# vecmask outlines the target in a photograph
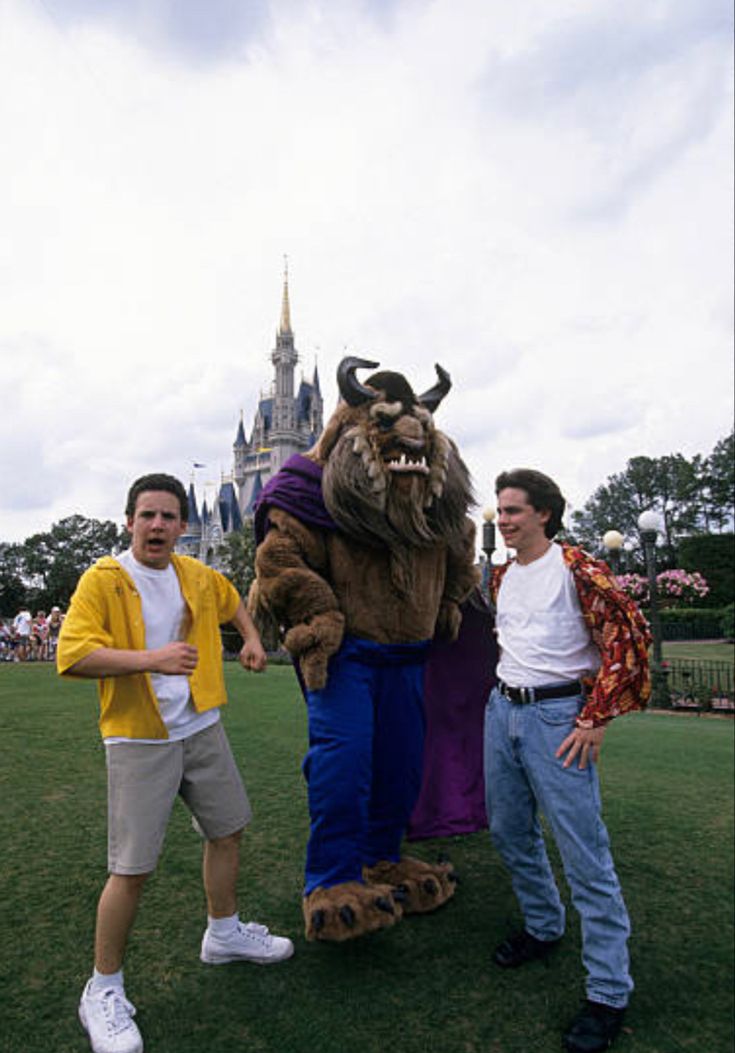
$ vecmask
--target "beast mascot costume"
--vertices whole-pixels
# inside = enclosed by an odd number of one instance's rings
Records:
[[[284,631],[284,645],[293,657],[308,707],[309,747],[304,763],[310,815],[303,906],[307,939],[341,941],[394,925],[404,914],[431,911],[454,895],[453,866],[401,856],[401,843],[422,789],[426,723],[424,693],[427,664],[434,648],[457,638],[462,618],[461,607],[476,587],[474,526],[467,513],[473,502],[469,474],[452,441],[434,426],[433,413],[452,385],[448,374],[437,364],[438,384],[418,398],[401,373],[375,372],[363,385],[354,374],[358,368],[375,368],[378,364],[349,356],[340,363],[337,377],[341,400],[311,452],[291,457],[263,490],[256,511],[256,578],[249,601],[255,616],[270,615]],[[473,741],[481,749],[481,713],[489,683],[475,693]],[[483,826],[482,805],[465,830]],[[472,794],[478,801],[483,789],[475,774]],[[489,633],[483,641],[489,657]]]

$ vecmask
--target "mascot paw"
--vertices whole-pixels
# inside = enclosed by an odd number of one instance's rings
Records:
[[[388,885],[392,888],[394,897],[402,906],[404,914],[431,912],[441,906],[454,895],[457,880],[452,863],[447,862],[429,863],[410,857],[404,857],[397,862],[381,861],[371,867],[364,868],[363,876],[370,885]]]
[[[318,691],[326,686],[329,656],[319,649],[315,649],[302,655],[299,661],[299,666],[306,688],[310,691]]]
[[[367,885],[354,881],[336,885],[326,889],[319,887],[303,899],[303,908],[305,923],[305,933],[307,940],[321,940],[339,942],[356,938],[366,933],[389,927],[401,919],[403,911],[400,905],[394,901],[391,886],[374,883]]]
[[[344,617],[339,611],[328,611],[313,617],[308,623],[304,622],[293,626],[286,634],[284,644],[291,655],[299,661],[299,666],[307,688],[311,690],[319,690],[326,685],[328,660],[338,649],[342,640],[344,625]]]

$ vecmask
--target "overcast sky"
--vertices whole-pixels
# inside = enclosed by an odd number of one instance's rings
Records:
[[[345,353],[361,355],[406,374],[418,392],[433,385],[435,361],[450,371],[454,387],[437,413],[437,423],[456,439],[472,472],[481,507],[491,502],[494,476],[504,468],[533,465],[555,476],[575,508],[633,455],[706,454],[733,426],[733,175],[732,16],[730,0],[240,0],[4,0],[0,5],[0,346],[2,357],[0,541],[22,540],[72,513],[119,521],[128,483],[147,470],[171,471],[188,483],[195,460],[199,490],[227,471],[241,409],[249,432],[260,392],[272,381],[270,355],[279,318],[284,255],[288,254],[293,328],[307,378],[318,363],[327,413],[336,405],[335,367]]]

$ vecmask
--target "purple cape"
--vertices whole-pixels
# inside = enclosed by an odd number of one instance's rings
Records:
[[[270,507],[280,508],[308,525],[324,529],[337,529],[325,506],[321,488],[322,467],[299,454],[295,454],[288,458],[279,471],[266,483],[257,499],[254,512],[254,526],[256,543],[260,545],[268,529],[268,511]]]
[[[491,611],[477,589],[462,608],[463,619],[458,639],[453,643],[439,639],[432,641],[425,673],[425,696],[426,730],[422,787],[407,830],[409,841],[470,833],[487,827],[484,794],[483,761],[483,726],[485,705],[493,683],[497,652]],[[283,509],[308,525],[323,529],[336,529],[336,525],[327,512],[321,490],[322,467],[297,453],[287,460],[278,473],[263,488],[255,508],[255,537],[259,544],[268,530],[268,508],[275,507]]]
[[[457,640],[453,642],[435,638],[431,645],[425,673],[424,700],[427,726],[425,740],[422,788],[410,820],[406,836],[410,840],[470,833],[487,828],[484,788],[483,755],[484,711],[490,691],[495,682],[497,651],[492,614],[478,589],[462,606],[462,622]]]

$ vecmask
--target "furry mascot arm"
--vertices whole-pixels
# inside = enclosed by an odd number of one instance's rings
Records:
[[[465,522],[462,536],[458,545],[448,547],[447,560],[447,575],[436,623],[437,634],[448,637],[452,641],[457,639],[462,618],[460,606],[469,596],[479,581],[479,573],[475,565],[475,524],[468,518]]]
[[[326,685],[328,659],[340,647],[345,622],[333,591],[321,573],[327,565],[326,547],[322,535],[306,526],[287,512],[273,507],[269,512],[269,530],[256,552],[257,587],[250,603],[263,606],[288,628],[283,643],[298,663],[307,689],[318,690]]]

